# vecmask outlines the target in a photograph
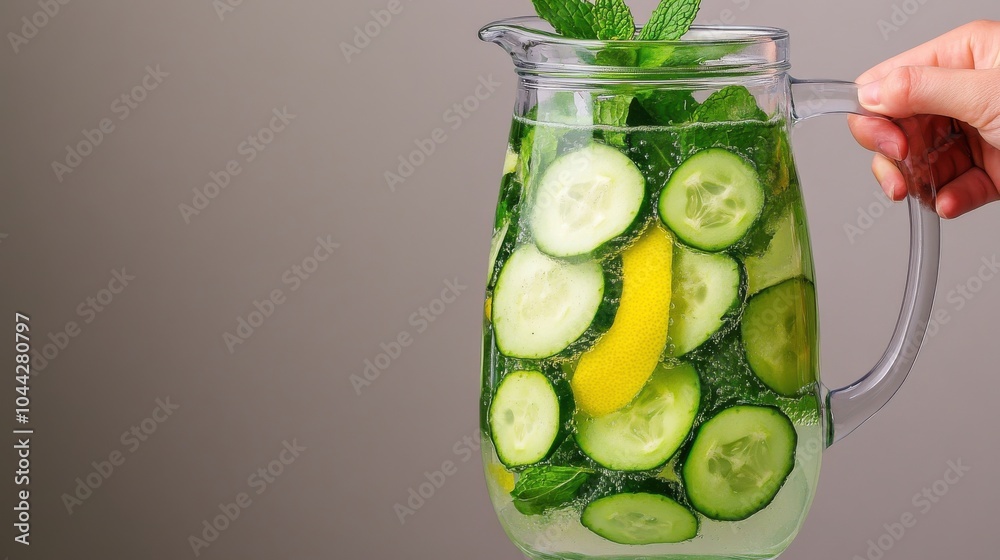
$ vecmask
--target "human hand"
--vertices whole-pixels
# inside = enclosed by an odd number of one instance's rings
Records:
[[[965,25],[931,41],[879,64],[859,77],[859,100],[867,110],[893,118],[912,117],[916,115],[940,115],[954,120],[969,146],[971,157],[929,158],[938,188],[936,210],[943,218],[954,218],[1000,198],[1000,22],[980,21]],[[898,125],[883,119],[853,116],[850,120],[851,131],[861,146],[876,152],[872,169],[883,189],[892,200],[903,200],[907,194],[907,187],[902,173],[893,161],[903,161],[912,145]],[[940,121],[934,126],[907,127],[912,135],[919,127],[926,136],[933,134],[930,129],[942,127]],[[941,141],[927,136],[920,142],[928,146]]]

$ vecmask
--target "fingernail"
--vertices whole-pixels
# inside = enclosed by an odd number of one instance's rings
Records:
[[[894,160],[898,161],[903,160],[901,150],[898,144],[889,140],[879,140],[876,144],[877,150],[884,155]]]
[[[905,194],[902,198],[896,194],[899,189],[899,185],[893,181],[891,181],[886,184],[882,186],[888,199],[893,202],[897,202],[905,198]]]
[[[879,103],[879,98],[880,82],[876,81],[864,85],[859,88],[858,97],[862,105],[869,106],[877,106]]]

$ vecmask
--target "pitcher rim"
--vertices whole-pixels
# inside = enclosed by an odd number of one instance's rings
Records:
[[[694,25],[683,38],[675,40],[609,40],[569,38],[548,30],[552,27],[541,18],[534,16],[524,16],[498,20],[483,27],[479,32],[479,39],[499,44],[513,57],[519,72],[531,74],[564,74],[579,75],[609,71],[634,76],[646,75],[650,77],[679,72],[705,74],[729,74],[756,75],[787,71],[790,65],[787,57],[789,32],[778,27],[742,25]],[[607,50],[645,52],[640,49],[665,51],[689,56],[675,56],[670,64],[648,66],[593,63],[598,59],[591,58],[589,62],[581,59],[580,53],[596,53]],[[739,56],[725,48],[739,47]],[[638,26],[636,37],[642,28]]]
[[[479,31],[479,37],[484,41],[490,42],[489,34],[507,29],[517,30],[529,38],[542,38],[547,43],[555,44],[559,43],[570,44],[582,47],[616,46],[658,46],[699,45],[697,46],[765,43],[788,39],[789,34],[787,30],[773,26],[710,24],[693,24],[690,29],[697,32],[711,31],[732,32],[744,32],[743,36],[728,39],[712,38],[701,38],[687,35],[683,38],[674,40],[641,40],[635,39],[617,40],[579,39],[567,37],[526,24],[531,23],[547,23],[537,16],[520,16],[495,21],[488,24]],[[642,31],[643,25],[636,25],[636,37]]]

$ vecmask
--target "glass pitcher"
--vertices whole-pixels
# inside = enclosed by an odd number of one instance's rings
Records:
[[[816,284],[805,212],[789,140],[791,124],[824,113],[863,113],[854,84],[790,79],[787,32],[775,28],[696,26],[680,42],[586,41],[561,38],[540,18],[520,18],[495,23],[481,30],[481,39],[499,44],[512,55],[520,82],[496,217],[485,306],[482,396],[483,455],[491,498],[504,529],[515,544],[532,559],[609,558],[774,558],[784,551],[799,530],[815,494],[822,450],[850,433],[891,399],[912,366],[934,301],[940,240],[928,159],[940,157],[915,137],[904,170],[910,187],[911,249],[904,304],[891,344],[880,362],[856,384],[830,392],[819,380]]]

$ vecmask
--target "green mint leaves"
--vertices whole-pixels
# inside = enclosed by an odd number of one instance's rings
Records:
[[[539,16],[550,23],[558,33],[570,39],[631,40],[635,37],[635,20],[624,0],[583,0],[532,0]],[[642,40],[677,40],[687,32],[698,13],[701,0],[662,0],[638,38]]]
[[[598,39],[595,22],[595,6],[587,0],[532,0],[539,17],[549,22],[558,33],[568,38],[583,39]]]
[[[691,92],[684,90],[673,90],[660,89],[641,92],[638,97],[642,107],[648,114],[648,119],[643,124],[658,126],[676,125],[692,121],[699,104],[694,98]]]
[[[623,0],[596,0],[594,10],[594,18],[597,35],[600,40],[630,40],[634,38],[636,30],[634,18],[629,8]]]
[[[727,122],[753,120],[765,121],[769,118],[759,107],[753,95],[743,86],[733,86],[725,87],[709,96],[694,112],[694,121],[699,122]]]
[[[619,128],[626,128],[633,97],[628,95],[617,95],[613,97],[595,100],[594,115],[594,122],[602,125]],[[618,131],[604,131],[603,136],[610,145],[617,147],[624,148],[626,143],[625,133]]]
[[[594,472],[590,470],[576,467],[548,466],[529,467],[522,472],[512,492],[513,503],[518,511],[526,515],[536,515],[541,514],[548,510],[562,505],[574,499],[580,489]]]
[[[661,2],[642,31],[639,37],[640,40],[676,40],[681,38],[689,29],[699,10],[701,0],[661,0]]]

